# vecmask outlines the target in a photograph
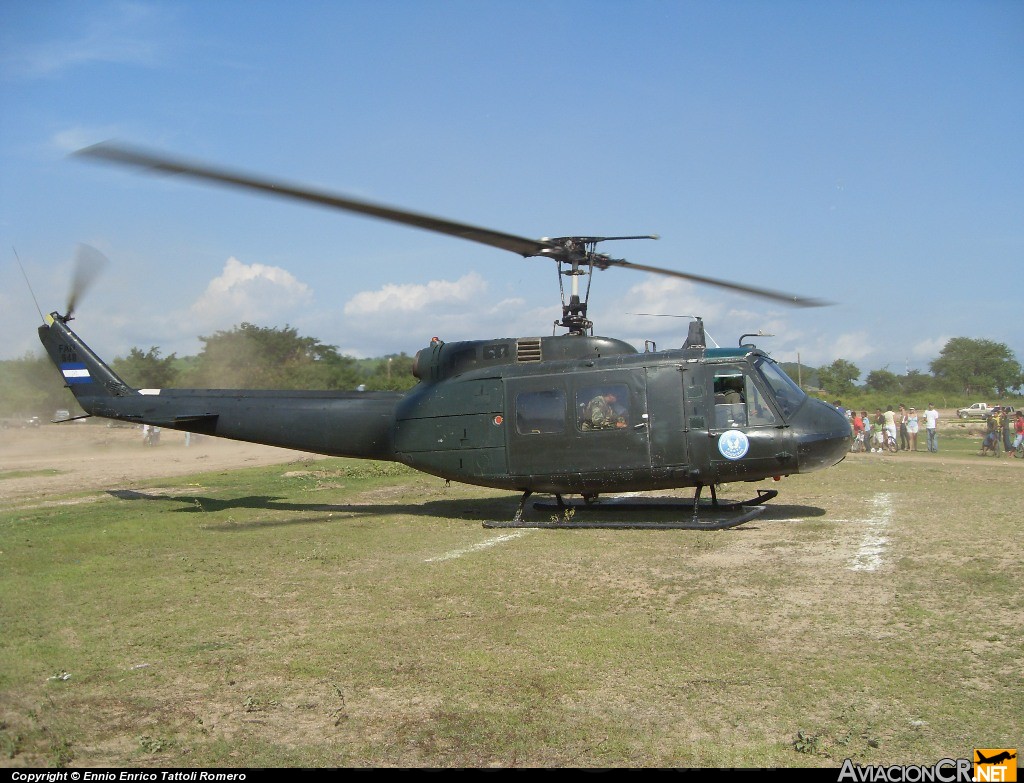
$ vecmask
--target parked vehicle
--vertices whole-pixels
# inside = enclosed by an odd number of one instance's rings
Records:
[[[966,420],[972,418],[976,418],[985,419],[993,412],[991,407],[987,403],[979,402],[971,405],[965,408],[958,409],[957,416],[961,419]]]
[[[1001,411],[1012,416],[1016,413],[1014,406],[1002,405],[989,406],[987,403],[975,403],[968,407],[958,409],[957,414],[959,418],[965,420],[974,418],[981,419],[986,419],[995,413]]]

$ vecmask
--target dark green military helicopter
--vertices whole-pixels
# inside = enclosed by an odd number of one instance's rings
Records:
[[[40,339],[82,408],[90,415],[336,456],[396,461],[449,480],[520,492],[523,496],[512,520],[487,526],[664,527],[715,529],[741,524],[759,514],[776,490],[759,490],[756,497],[740,502],[720,501],[714,488],[722,483],[753,482],[826,468],[842,460],[849,446],[850,424],[830,405],[808,397],[767,354],[748,343],[735,348],[707,347],[702,321],[695,320],[681,349],[640,351],[622,340],[594,335],[587,308],[592,270],[620,267],[682,278],[799,306],[823,304],[778,292],[624,261],[596,251],[599,242],[650,237],[564,237],[533,240],[105,142],[78,152],[82,156],[288,197],[460,237],[532,257],[548,257],[558,264],[564,334],[452,342],[434,341],[417,353],[413,372],[420,382],[408,393],[194,389],[134,389],[127,385],[67,326],[72,314],[51,313],[39,329]],[[672,503],[693,513],[671,522],[590,521],[576,510],[635,510],[637,502],[599,496],[694,486],[694,499]],[[523,510],[532,493],[554,494],[559,513],[553,522],[529,522]],[[641,511],[659,507],[655,498],[639,502]],[[582,495],[583,503],[566,504],[565,495]],[[703,487],[710,487],[710,503],[700,501]]]

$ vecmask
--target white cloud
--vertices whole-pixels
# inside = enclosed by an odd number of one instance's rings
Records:
[[[477,273],[469,273],[455,281],[437,280],[422,284],[387,284],[378,290],[360,292],[347,301],[344,306],[345,316],[399,313],[411,314],[423,311],[436,304],[460,304],[467,303],[484,294],[487,289],[486,281]]]
[[[826,330],[807,332],[797,330],[787,327],[784,319],[764,330],[775,335],[775,339],[752,339],[757,345],[768,350],[772,357],[781,362],[794,362],[798,360],[805,366],[814,367],[827,365],[840,358],[857,363],[878,353],[878,339],[865,330],[835,334]]]
[[[610,300],[597,289],[591,309],[596,331],[603,335],[620,337],[642,350],[645,340],[655,340],[659,348],[680,346],[686,338],[692,317],[700,317],[704,322],[709,345],[735,346],[741,334],[762,331],[779,336],[792,335],[787,319],[781,314],[779,306],[727,291],[713,290],[684,280],[653,275],[648,275]],[[782,342],[754,340],[761,348],[770,349]],[[611,282],[611,278],[595,279],[595,285]]]
[[[248,265],[231,256],[227,261],[221,274],[210,282],[202,295],[189,309],[189,315],[197,327],[204,329],[229,327],[244,321],[265,325],[282,325],[285,321],[292,322],[302,309],[312,302],[312,290],[285,269],[256,263]]]
[[[72,15],[66,18],[67,26],[74,30],[62,37],[40,42],[25,41],[10,49],[2,60],[4,70],[15,75],[29,78],[48,77],[72,68],[93,63],[105,63],[153,66],[159,63],[173,38],[173,32],[170,28],[172,17],[169,9],[156,5],[137,2],[115,2],[102,5],[82,6],[88,10],[89,18],[83,20]]]
[[[694,284],[680,279],[648,275],[640,282],[631,286],[617,304],[631,312],[643,312],[674,315],[697,316],[704,318],[713,317],[722,311],[722,305],[700,297],[696,294]]]
[[[647,336],[661,340],[668,335],[680,332],[685,336],[690,315],[698,315],[706,320],[719,314],[722,307],[700,299],[694,292],[694,285],[682,280],[646,274],[641,281],[624,290],[613,288],[614,280],[609,276],[595,277],[590,316],[595,322],[595,331],[601,335],[620,336],[641,331]],[[618,297],[610,299],[609,292],[622,291]],[[630,342],[637,344],[636,338],[623,338]]]
[[[912,349],[912,355],[916,357],[932,359],[938,357],[946,344],[951,338],[947,336],[942,336],[924,340],[915,344]]]
[[[877,352],[878,347],[866,330],[857,332],[841,334],[833,338],[826,338],[821,345],[824,354],[847,359],[854,362],[861,360]]]

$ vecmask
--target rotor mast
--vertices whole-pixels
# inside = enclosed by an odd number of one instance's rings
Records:
[[[562,305],[562,319],[553,323],[557,327],[567,328],[569,335],[584,335],[593,332],[593,322],[587,318],[590,287],[594,267],[605,269],[609,266],[625,262],[620,259],[612,259],[606,254],[596,253],[596,247],[599,242],[606,241],[640,239],[658,239],[658,235],[639,235],[611,237],[574,237],[544,238],[539,241],[549,246],[535,254],[554,258],[558,265],[557,269]],[[580,297],[580,278],[585,275],[587,279],[586,292]],[[567,303],[563,278],[570,278],[570,294]]]

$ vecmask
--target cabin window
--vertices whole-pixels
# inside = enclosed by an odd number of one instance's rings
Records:
[[[742,368],[735,366],[717,366],[715,370],[713,391],[714,395],[715,425],[717,429],[728,429],[747,426],[746,390]]]
[[[587,431],[624,429],[630,425],[630,402],[628,388],[623,384],[605,384],[583,387],[579,389],[576,396],[577,416],[577,424],[580,430]]]
[[[519,434],[561,433],[565,431],[566,409],[566,395],[562,389],[518,393],[516,397],[516,427]]]

